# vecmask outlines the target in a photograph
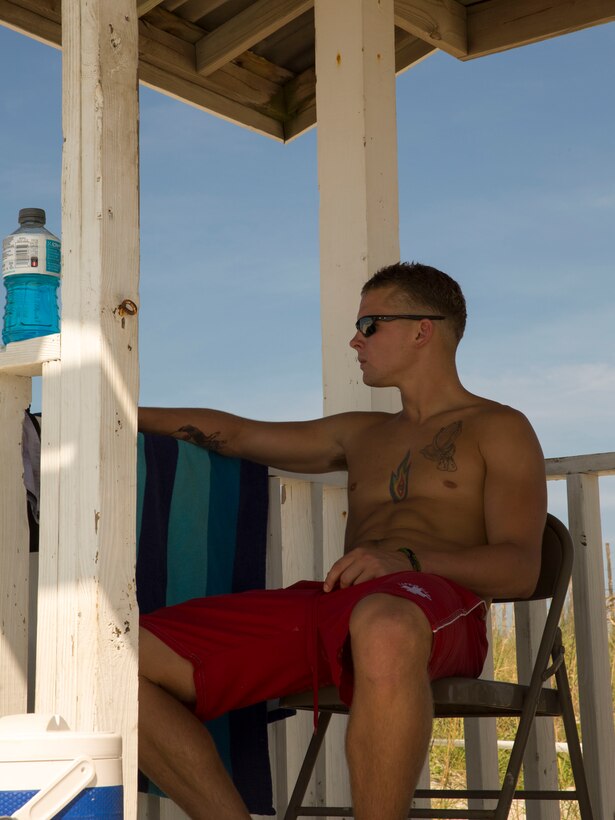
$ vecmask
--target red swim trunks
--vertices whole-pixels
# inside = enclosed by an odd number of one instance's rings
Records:
[[[487,605],[472,592],[440,576],[423,573],[401,572],[324,594],[321,582],[304,581],[284,589],[254,591],[196,599],[142,616],[141,625],[193,664],[197,699],[194,712],[203,720],[209,720],[233,709],[332,683],[339,687],[341,699],[349,705],[352,698],[352,661],[347,645],[349,619],[354,605],[369,593],[385,593],[405,598],[417,604],[429,620],[434,635],[429,668],[430,679],[457,675],[477,677],[481,672],[487,650],[485,619]]]

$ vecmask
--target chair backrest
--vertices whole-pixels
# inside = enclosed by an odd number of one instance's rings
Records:
[[[566,594],[571,576],[573,560],[573,547],[572,540],[568,531],[560,520],[548,513],[543,536],[542,545],[541,568],[537,584],[533,594],[528,598],[524,599],[514,598],[502,598],[494,599],[494,603],[506,603],[521,600],[531,600],[551,598],[560,598],[562,604]]]

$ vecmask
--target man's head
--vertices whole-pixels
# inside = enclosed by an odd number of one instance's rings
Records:
[[[377,289],[394,289],[390,291],[399,299],[400,313],[428,312],[431,314],[443,316],[456,346],[463,336],[467,316],[465,299],[458,283],[446,274],[433,267],[417,263],[400,263],[380,268],[364,285],[360,294],[363,296]]]

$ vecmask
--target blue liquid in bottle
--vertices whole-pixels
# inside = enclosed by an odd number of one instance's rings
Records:
[[[46,217],[44,209],[26,208],[19,211],[20,227],[3,241],[3,277],[7,293],[2,339],[5,344],[59,332],[59,315],[57,299],[57,291],[60,280],[60,260],[61,256],[60,241],[44,227]]]

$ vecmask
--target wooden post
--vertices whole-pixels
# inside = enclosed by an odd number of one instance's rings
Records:
[[[573,568],[573,596],[582,738],[585,766],[594,815],[600,818],[615,817],[615,780],[611,771],[615,758],[615,739],[609,661],[604,581],[598,476],[585,474],[576,474],[567,477],[569,524],[575,548],[575,560]]]
[[[533,723],[524,757],[523,772],[525,789],[558,790],[558,773],[554,723],[552,718],[543,718]],[[515,602],[515,618],[517,673],[519,682],[528,685],[546,620],[547,609],[545,600]],[[529,800],[525,803],[527,820],[560,820],[560,805],[554,801],[537,801]]]
[[[499,782],[496,718],[464,718],[464,733],[466,752],[466,768],[467,784],[469,789],[498,789]],[[489,642],[489,650],[480,676],[493,680],[494,674],[493,641],[492,619],[490,611],[487,617],[487,635]],[[482,810],[493,809],[496,801],[490,800],[472,799],[467,802],[471,810]]]
[[[0,716],[27,712],[28,610],[29,536],[26,503],[26,490],[23,482],[22,431],[24,412],[31,402],[31,378],[0,374],[0,462],[2,466],[0,470]]]
[[[50,554],[41,564],[40,584],[46,588],[46,612],[53,613],[55,638],[39,668],[39,700],[62,714],[73,730],[122,732],[126,819],[136,818],[137,612],[135,589],[136,449],[136,405],[138,390],[137,323],[133,313],[138,301],[138,177],[137,16],[134,0],[64,0],[62,7],[63,63],[63,129],[64,135],[62,220],[63,258],[61,364],[53,423],[59,425],[58,471],[46,478],[47,497],[59,500],[57,551],[55,561]],[[45,623],[40,624],[39,647],[44,647]],[[48,532],[42,540],[52,546],[55,538]]]
[[[315,0],[315,9],[318,136],[318,174],[320,194],[321,306],[322,323],[324,408],[326,415],[348,410],[397,409],[398,391],[370,390],[363,385],[355,354],[347,344],[353,335],[361,286],[379,267],[399,260],[397,154],[393,0]]]

